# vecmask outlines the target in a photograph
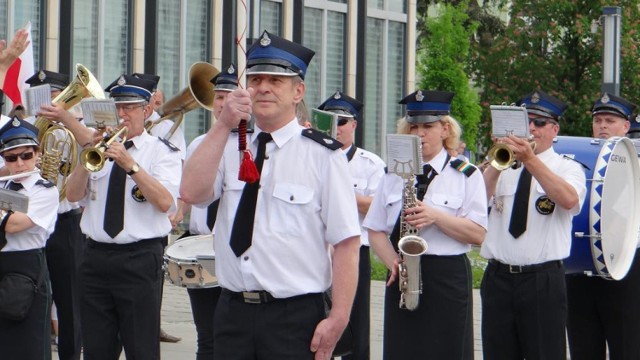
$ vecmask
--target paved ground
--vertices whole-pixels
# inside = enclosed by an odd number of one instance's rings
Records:
[[[162,328],[170,334],[181,337],[182,341],[178,343],[161,343],[162,360],[180,360],[195,359],[196,343],[196,334],[187,293],[185,289],[166,283],[162,307]],[[371,295],[371,312],[372,316],[371,327],[371,360],[382,359],[382,346],[383,302],[384,283],[379,281],[373,281]],[[474,331],[476,360],[482,360],[480,336],[480,298],[478,290],[474,290]],[[58,359],[55,352],[53,359]],[[124,354],[121,359],[125,359]]]

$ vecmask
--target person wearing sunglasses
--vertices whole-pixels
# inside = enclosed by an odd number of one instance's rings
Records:
[[[580,274],[568,274],[566,278],[568,298],[568,322],[567,331],[571,358],[575,360],[606,360],[607,352],[612,359],[640,359],[640,259],[638,255],[640,250],[636,250],[634,261],[626,276],[617,282],[596,276],[588,276]],[[615,136],[625,136],[633,124],[637,124],[636,110],[637,106],[624,98],[604,92],[594,103],[591,110],[593,137],[605,139]]]
[[[360,224],[362,224],[371,203],[376,190],[384,174],[385,163],[380,157],[355,145],[354,140],[355,131],[359,121],[362,121],[361,111],[364,104],[338,90],[317,108],[321,110],[332,112],[338,115],[336,137],[342,144],[342,150],[347,158],[357,202]],[[369,359],[370,353],[370,302],[371,268],[369,250],[368,231],[361,227],[361,243],[359,261],[359,270],[358,285],[351,314],[350,321],[354,337],[352,354],[343,356],[342,359]]]
[[[489,166],[484,173],[491,208],[487,235],[480,254],[489,261],[481,286],[482,306],[482,335],[484,359],[566,359],[566,336],[567,300],[563,260],[569,256],[572,238],[571,232],[573,216],[579,213],[586,195],[586,177],[581,165],[556,153],[552,147],[553,141],[560,129],[560,117],[567,106],[556,98],[541,91],[534,91],[517,102],[517,106],[526,106],[529,119],[529,129],[535,144],[535,151],[527,139],[511,136],[501,139],[513,152],[522,165],[517,169],[509,168],[501,172]]]
[[[51,289],[49,285],[49,274],[45,253],[45,245],[48,238],[54,230],[57,215],[58,201],[58,192],[53,183],[43,179],[38,172],[34,173],[39,157],[39,144],[37,140],[37,128],[22,119],[15,118],[4,120],[0,127],[0,155],[13,179],[0,182],[0,187],[12,190],[28,197],[28,212],[14,211],[4,208],[0,210],[0,279],[9,273],[19,273],[27,276],[37,285],[35,296],[26,316],[23,320],[17,321],[0,317],[0,347],[3,359],[48,359],[51,353],[50,335],[51,331]]]
[[[154,83],[123,74],[105,89],[116,104],[121,126],[127,129],[127,142],[111,142],[104,152],[105,159],[103,168],[92,173],[78,165],[67,180],[67,196],[70,201],[83,201],[85,207],[80,224],[83,232],[88,237],[84,260],[80,265],[79,276],[82,339],[84,358],[118,360],[120,350],[123,346],[127,358],[160,358],[160,308],[162,277],[163,250],[172,227],[167,212],[175,205],[181,172],[181,161],[179,153],[158,138],[147,133],[143,122],[151,109],[149,103]]]

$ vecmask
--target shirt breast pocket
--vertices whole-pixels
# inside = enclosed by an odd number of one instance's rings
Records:
[[[355,191],[360,194],[364,194],[365,190],[366,192],[367,186],[368,184],[367,179],[361,178],[352,178],[353,182]]]
[[[435,207],[438,207],[450,213],[454,213],[461,207],[463,202],[463,198],[461,195],[457,194],[440,193],[436,193],[431,196],[431,201]]]
[[[279,231],[287,232],[295,227],[290,225],[301,223],[307,221],[308,217],[312,215],[313,209],[312,202],[314,195],[314,190],[308,186],[289,183],[279,183],[274,186],[272,197],[275,199],[271,203],[270,214],[274,216],[277,223],[285,225],[280,227]]]

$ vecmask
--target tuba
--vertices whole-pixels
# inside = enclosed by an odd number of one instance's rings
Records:
[[[398,243],[398,250],[402,261],[399,267],[399,289],[401,293],[399,308],[413,311],[419,306],[419,297],[422,292],[421,263],[421,255],[426,253],[428,246],[426,241],[422,238],[418,236],[418,229],[414,226],[410,225],[405,219],[405,210],[416,206],[416,190],[414,185],[415,179],[415,175],[411,174],[408,176],[403,177],[404,182],[403,193],[403,204],[401,212],[400,225],[400,239]]]
[[[150,121],[145,124],[145,129],[149,132],[158,124],[167,119],[172,119],[174,123],[170,130],[162,137],[167,141],[180,125],[183,120],[184,114],[190,111],[202,107],[212,112],[215,94],[212,83],[209,81],[220,72],[214,66],[206,62],[196,62],[189,68],[189,79],[188,86],[181,91],[180,93],[164,103],[158,111],[161,118],[154,121]]]
[[[104,152],[113,141],[122,136],[122,142],[126,141],[126,138],[128,130],[126,126],[122,126],[122,127],[107,137],[96,146],[85,148],[80,154],[80,162],[85,169],[91,172],[95,172],[100,171],[103,167],[106,159],[104,155]]]
[[[69,130],[62,126],[56,125],[49,119],[43,116],[38,116],[34,124],[38,129],[38,140],[41,145],[41,172],[43,177],[56,185],[59,190],[59,201],[64,200],[66,192],[66,179],[76,166],[78,149],[75,138]],[[101,99],[105,97],[102,87],[88,69],[80,64],[76,64],[77,76],[61,93],[52,100],[52,104],[59,105],[68,110],[86,97],[90,96]]]

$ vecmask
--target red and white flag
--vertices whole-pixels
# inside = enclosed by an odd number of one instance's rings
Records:
[[[23,52],[14,62],[9,68],[6,75],[3,89],[6,96],[10,98],[14,105],[23,104],[24,96],[24,91],[30,86],[24,82],[35,73],[32,41],[31,32],[31,21],[24,27],[28,32],[28,38],[29,44]]]

